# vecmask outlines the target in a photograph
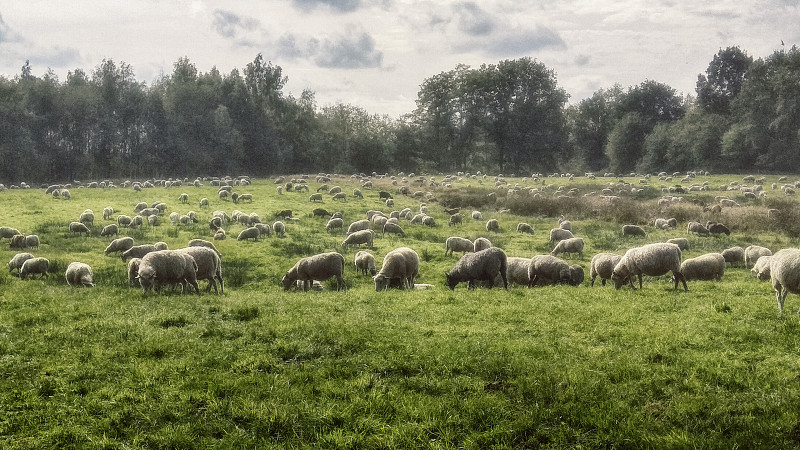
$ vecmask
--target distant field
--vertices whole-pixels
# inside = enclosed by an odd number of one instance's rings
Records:
[[[669,277],[646,278],[643,290],[589,284],[589,259],[601,250],[622,253],[634,246],[686,236],[692,244],[684,259],[734,246],[763,245],[773,250],[800,245],[797,201],[780,187],[800,181],[800,177],[765,176],[762,195],[748,200],[742,190],[721,190],[732,184],[755,186],[738,175],[715,175],[686,181],[631,177],[586,179],[456,178],[446,186],[407,182],[413,197],[398,194],[403,179],[374,179],[371,190],[352,177],[334,177],[327,185],[341,187],[348,201],[308,202],[322,184],[308,176],[309,192],[283,192],[268,178],[233,190],[254,195],[252,204],[219,199],[212,185],[134,190],[71,188],[71,200],[55,199],[38,189],[0,191],[0,224],[39,236],[42,246],[31,253],[51,260],[50,277],[26,281],[0,270],[0,446],[5,448],[122,447],[144,448],[259,447],[386,448],[390,447],[547,448],[571,447],[664,448],[798,447],[800,442],[800,296],[790,294],[781,317],[770,282],[758,282],[744,266],[728,267],[722,282],[689,281],[689,292],[673,291]],[[140,243],[166,242],[170,248],[182,248],[191,238],[213,239],[207,222],[214,210],[253,212],[270,225],[279,210],[291,209],[297,220],[287,221],[287,237],[236,242],[241,225],[227,225],[228,240],[214,242],[222,254],[225,295],[203,294],[149,293],[128,286],[125,265],[120,258],[102,255],[111,238],[99,237],[104,206],[133,217],[135,203],[164,201],[171,212],[197,211],[198,224],[173,226],[165,215],[158,226],[122,231]],[[585,256],[564,258],[585,268],[586,282],[581,286],[466,290],[464,283],[450,292],[443,279],[460,255],[444,257],[447,236],[486,237],[512,257],[549,253],[548,233],[561,213],[572,222],[573,232],[586,241]],[[345,227],[370,209],[418,211],[425,202],[436,227],[401,222],[407,237],[377,237],[372,251],[379,266],[386,252],[403,245],[415,249],[422,259],[418,283],[434,284],[433,290],[375,292],[373,281],[353,268],[354,249],[342,249],[343,232],[326,233],[324,219],[311,217],[314,207],[343,212]],[[341,251],[345,257],[347,292],[335,292],[335,282],[324,282],[325,292],[282,291],[279,279],[299,258],[326,251]],[[84,261],[94,269],[95,289],[69,288],[63,272],[71,261]],[[719,221],[731,227],[731,236],[700,237],[686,233],[687,221]],[[91,237],[71,236],[66,226],[86,209],[94,210],[95,222]],[[642,225],[647,238],[624,238],[619,230],[626,223]],[[652,228],[655,217],[678,218],[678,229],[667,231]],[[463,224],[450,228],[445,208],[461,208]],[[741,206],[709,210],[724,195]],[[378,199],[378,190],[391,192],[395,203],[391,209]],[[709,188],[680,194],[666,191],[707,183]],[[17,251],[0,242],[0,258],[7,262]],[[536,228],[533,236],[514,231],[521,221]],[[485,220],[498,219],[501,232],[486,232]],[[658,205],[664,195],[683,197],[683,201]],[[484,221],[470,219],[473,209],[482,211]],[[203,196],[210,200],[210,208],[198,207]],[[364,199],[352,196],[354,187],[362,190]],[[190,196],[187,205],[177,199],[184,192]],[[618,199],[603,198],[608,187]],[[529,191],[545,188],[537,199]]]

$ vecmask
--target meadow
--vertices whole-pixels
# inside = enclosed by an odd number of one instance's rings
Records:
[[[643,290],[589,284],[590,256],[602,251],[622,253],[629,248],[674,237],[689,237],[691,247],[683,258],[754,243],[776,250],[798,246],[797,200],[769,187],[779,176],[765,177],[766,198],[748,200],[738,191],[721,191],[733,181],[743,183],[740,175],[713,175],[682,182],[624,180],[644,191],[609,204],[598,196],[603,187],[624,188],[617,178],[505,179],[526,188],[547,186],[545,199],[508,195],[505,182],[495,189],[495,178],[455,180],[450,187],[408,184],[432,198],[400,196],[390,179],[377,179],[361,200],[350,195],[360,182],[346,175],[325,184],[340,185],[348,201],[307,202],[321,184],[307,177],[310,192],[278,192],[272,179],[260,179],[234,190],[253,194],[252,204],[219,200],[215,186],[132,189],[71,189],[72,200],[54,199],[42,189],[0,191],[0,223],[40,237],[41,247],[31,253],[51,260],[49,278],[26,280],[0,270],[0,448],[211,448],[790,448],[800,446],[800,297],[791,293],[780,316],[771,283],[757,281],[744,266],[727,267],[723,281],[689,281],[689,292],[674,291],[669,277],[646,277]],[[158,226],[120,232],[140,243],[166,242],[170,248],[183,248],[191,238],[212,239],[208,223],[212,210],[255,212],[269,224],[278,210],[292,209],[297,220],[287,221],[287,237],[237,242],[240,225],[227,225],[228,239],[214,242],[222,254],[225,294],[204,293],[184,296],[179,292],[145,293],[128,285],[125,265],[119,257],[102,256],[110,238],[99,237],[104,206],[131,216],[136,202],[167,202],[169,212],[197,211],[198,224],[174,226],[164,216]],[[443,278],[459,257],[443,255],[447,236],[486,237],[512,257],[549,253],[548,233],[561,213],[572,221],[574,234],[586,240],[585,256],[567,255],[565,259],[586,269],[584,285],[467,289],[463,283],[451,292]],[[438,224],[432,228],[401,221],[406,237],[377,235],[372,251],[379,266],[386,252],[403,245],[415,249],[422,260],[417,282],[435,285],[429,290],[375,292],[372,280],[354,270],[354,249],[342,249],[343,232],[326,233],[325,220],[312,217],[314,207],[343,212],[345,226],[373,208],[391,212],[378,198],[378,190],[393,192],[396,210],[408,207],[416,212],[423,201]],[[324,292],[283,291],[278,282],[297,259],[326,251],[344,253],[347,290],[337,292],[333,280],[324,282]],[[96,288],[68,287],[63,271],[71,261],[83,261],[93,267]],[[730,236],[700,237],[686,233],[688,220],[724,222],[733,230]],[[661,188],[707,182],[710,190],[677,195],[685,200],[660,207]],[[71,235],[66,226],[88,208],[96,213],[90,237]],[[703,209],[723,194],[743,205],[714,213]],[[619,230],[624,223],[639,223],[648,233],[646,238],[624,238]],[[462,225],[449,228],[445,208],[459,207],[466,214]],[[679,228],[668,231],[652,228],[654,217],[677,217]],[[490,218],[499,219],[501,232],[488,233],[483,225]],[[0,256],[6,262],[17,252],[1,241]],[[519,221],[534,225],[534,235],[516,233]],[[577,190],[573,198],[557,198],[557,186]],[[484,222],[468,218],[472,209],[482,210]],[[210,198],[210,208],[198,208],[201,197]],[[182,192],[190,194],[188,205],[177,201]],[[768,208],[779,209],[777,216],[767,217]]]

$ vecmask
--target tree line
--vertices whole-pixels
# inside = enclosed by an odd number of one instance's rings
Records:
[[[651,80],[626,88],[616,85],[596,91],[591,97],[569,106],[569,95],[558,84],[554,72],[530,57],[473,67],[461,65],[423,80],[414,111],[398,118],[372,114],[359,107],[343,104],[318,107],[313,92],[304,90],[298,98],[282,92],[287,80],[281,67],[265,61],[260,54],[242,70],[223,74],[215,68],[203,74],[185,57],[174,63],[173,72],[148,85],[136,80],[131,66],[106,59],[90,73],[75,68],[62,82],[52,71],[36,77],[27,61],[15,78],[0,77],[0,182],[50,182],[79,180],[235,174],[263,176],[279,173],[406,171],[434,173],[459,170],[527,174],[535,172],[648,172],[702,170],[717,172],[800,172],[800,51],[795,47],[755,60],[736,46],[719,51],[698,79],[695,95],[682,97],[670,86]]]

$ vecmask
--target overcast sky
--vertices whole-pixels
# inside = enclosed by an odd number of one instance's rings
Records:
[[[38,77],[51,68],[63,82],[68,71],[80,68],[90,74],[105,58],[131,65],[138,80],[149,84],[163,74],[171,75],[174,62],[185,56],[203,73],[215,66],[223,75],[238,67],[240,71],[260,53],[265,59],[281,67],[289,80],[284,92],[298,96],[306,88],[314,92],[319,107],[341,102],[362,107],[369,112],[398,117],[413,110],[421,82],[461,63],[474,67],[529,56],[554,70],[559,84],[575,103],[617,83],[627,88],[648,79],[666,83],[682,94],[694,94],[695,81],[720,49],[736,45],[755,58],[767,57],[780,48],[800,43],[800,0],[713,1],[681,0],[646,1],[632,0],[545,0],[429,1],[407,0],[107,0],[0,0],[0,74],[13,79],[27,59]]]

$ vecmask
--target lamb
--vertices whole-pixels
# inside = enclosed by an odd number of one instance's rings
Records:
[[[537,255],[532,257],[529,266],[528,276],[530,281],[527,287],[533,287],[539,282],[548,282],[554,285],[561,283],[566,283],[573,286],[577,286],[583,283],[584,279],[584,273],[582,268],[577,265],[570,265],[565,261],[551,255]]]
[[[534,234],[534,228],[532,225],[523,222],[518,224],[516,229],[518,233],[521,233]]]
[[[406,247],[399,247],[387,253],[384,258],[381,270],[373,277],[375,288],[377,292],[384,291],[388,289],[391,284],[399,282],[400,289],[413,289],[414,283],[419,271],[419,256],[413,249]]]
[[[728,236],[730,235],[730,231],[727,226],[721,223],[715,222],[707,222],[706,227],[711,234],[724,234]]]
[[[312,211],[313,217],[330,217],[332,214],[326,210],[321,208],[316,208]]]
[[[688,292],[686,281],[680,271],[681,251],[677,245],[668,243],[653,243],[628,250],[613,270],[612,277],[616,289],[620,289],[626,282],[630,283],[632,289],[634,289],[633,278],[638,275],[640,290],[642,286],[642,275],[659,276],[671,271],[674,278],[674,289],[677,289],[678,283],[682,282],[684,289]]]
[[[374,256],[370,253],[364,250],[356,252],[354,259],[354,264],[357,270],[363,274],[363,275],[367,275],[368,272],[370,276],[375,276],[377,272],[376,267],[375,260]]]
[[[471,214],[472,219],[478,221],[483,221],[482,214],[480,211],[474,210]]]
[[[327,223],[325,228],[327,232],[330,232],[335,229],[343,229],[343,219],[339,218],[331,218]]]
[[[551,245],[556,244],[560,241],[563,240],[575,237],[570,230],[567,230],[559,228],[554,228],[550,230],[550,239],[549,241]]]
[[[496,247],[493,247],[467,255],[465,253],[446,276],[446,284],[453,291],[458,283],[463,282],[468,282],[468,289],[474,288],[477,281],[490,281],[489,289],[493,286],[494,279],[499,275],[501,276],[504,289],[508,290],[507,269],[507,257],[504,251]]]
[[[145,244],[141,245],[135,245],[130,248],[126,250],[121,254],[121,258],[123,262],[126,262],[128,258],[142,258],[149,253],[157,251],[156,247],[152,244]]]
[[[369,230],[364,230],[358,231],[348,235],[342,243],[342,247],[355,246],[367,244],[369,248],[373,248],[374,231],[367,229]]]
[[[278,236],[282,238],[285,236],[286,228],[284,223],[280,221],[275,221],[272,226],[272,230],[275,232],[276,236]]]
[[[787,294],[791,292],[796,294],[800,293],[800,249],[794,248],[787,248],[778,251],[771,256],[769,266],[771,283],[776,293],[776,297],[780,314],[783,314],[783,308]]]
[[[65,273],[65,278],[69,286],[73,286],[94,287],[93,278],[93,273],[91,267],[87,264],[80,262],[71,262],[68,266]]]
[[[646,237],[646,232],[640,226],[629,224],[627,224],[622,226],[622,232],[623,236]]]
[[[710,233],[706,227],[700,223],[695,221],[690,221],[687,226],[687,233],[691,234],[693,233],[697,234],[701,236],[708,236]]]
[[[18,273],[19,273],[22,266],[26,260],[34,258],[34,256],[30,253],[16,253],[12,258],[7,264],[9,268],[9,272],[14,272],[12,271],[16,269]]]
[[[224,287],[222,275],[221,261],[219,253],[213,246],[213,244],[207,241],[203,241],[212,246],[197,245],[203,240],[196,239],[193,246],[191,240],[189,247],[176,250],[176,252],[190,255],[194,260],[197,265],[196,274],[196,280],[208,280],[209,283],[205,291],[209,293],[213,286],[215,294],[224,294]],[[219,292],[217,289],[217,282],[219,285]]]
[[[602,286],[605,286],[607,280],[611,279],[614,267],[616,266],[622,257],[622,255],[611,253],[598,253],[592,257],[590,268],[591,286],[593,286],[596,278],[600,276]]]
[[[370,221],[366,219],[361,219],[350,224],[347,230],[347,234],[349,235],[358,231],[366,230],[370,228]]]
[[[308,201],[311,202],[323,202],[323,195],[320,193],[310,194]]]
[[[455,250],[463,253],[475,251],[475,244],[468,239],[456,236],[452,236],[447,238],[445,244],[446,249],[445,252],[446,257],[449,251],[452,256]]]
[[[690,246],[689,244],[689,240],[686,238],[673,238],[667,240],[667,243],[672,243],[678,245],[681,250],[684,251],[689,250]]]
[[[110,219],[114,212],[114,209],[110,206],[108,206],[103,209],[103,220],[110,220]]]
[[[758,279],[762,281],[770,280],[770,263],[773,255],[766,255],[759,258],[756,262],[750,272]]]
[[[724,275],[726,263],[726,259],[722,253],[708,253],[697,257],[686,259],[681,263],[680,272],[686,280],[713,280],[720,281]]]
[[[110,244],[106,248],[104,251],[104,257],[112,253],[117,253],[124,252],[128,250],[134,246],[134,237],[123,237],[112,240]]]
[[[141,258],[132,258],[127,265],[128,280],[130,286],[135,286],[139,285],[138,280],[138,272],[141,260]]]
[[[484,250],[492,247],[492,244],[489,239],[481,237],[477,238],[476,238],[473,244],[474,250],[476,252]]]
[[[248,239],[253,239],[254,241],[258,241],[258,238],[261,234],[258,228],[254,227],[250,227],[241,231],[237,237],[237,241],[247,240]]]
[[[162,250],[148,253],[141,258],[137,277],[144,293],[150,290],[160,291],[162,285],[169,284],[188,283],[199,295],[199,287],[196,280],[197,264],[191,255],[173,250]]]
[[[735,246],[724,250],[720,252],[724,258],[725,262],[730,263],[732,266],[745,261],[745,252],[743,248],[739,246]]]
[[[405,237],[405,233],[400,225],[396,223],[387,221],[383,227],[383,237],[387,233],[398,234],[402,237]]]
[[[559,241],[551,253],[552,256],[556,256],[562,253],[578,253],[580,258],[583,259],[583,254],[584,242],[582,238],[571,238]]]
[[[222,256],[220,252],[212,242],[206,240],[200,239],[193,239],[188,242],[187,247],[203,247],[208,248],[212,250],[221,258]]]
[[[11,238],[16,235],[21,235],[20,231],[14,228],[8,227],[2,226],[4,227],[0,227],[0,239],[7,238]]]
[[[40,278],[49,277],[48,272],[50,263],[48,259],[41,257],[33,257],[24,261],[21,267],[19,274],[21,279],[24,280],[30,275],[41,274]]]
[[[506,278],[509,284],[515,284],[523,286],[528,286],[530,281],[528,274],[531,260],[530,258],[513,257],[507,257],[507,261]],[[495,279],[495,284],[498,285],[503,281],[501,280]]]
[[[281,284],[284,290],[288,290],[299,281],[303,281],[303,290],[306,291],[310,288],[313,281],[323,281],[335,276],[337,280],[337,291],[346,288],[343,278],[345,263],[344,257],[340,254],[336,252],[328,252],[300,259],[293,267],[289,269],[281,280]]]
[[[69,225],[69,230],[71,233],[75,233],[80,234],[85,233],[87,237],[90,233],[90,231],[86,225],[82,223],[78,222],[71,222]]]
[[[101,237],[116,235],[117,237],[119,233],[119,228],[117,224],[111,224],[104,226],[100,234]]]
[[[488,220],[485,226],[486,230],[489,232],[498,232],[500,231],[499,222],[495,219],[491,219],[489,220]]]
[[[753,265],[762,257],[767,256],[771,256],[772,252],[768,248],[756,245],[751,245],[745,248],[744,255],[744,259],[746,267]]]
[[[27,248],[33,248],[37,249],[39,248],[40,242],[38,235],[32,234],[33,235],[29,235],[25,236],[25,244]]]

